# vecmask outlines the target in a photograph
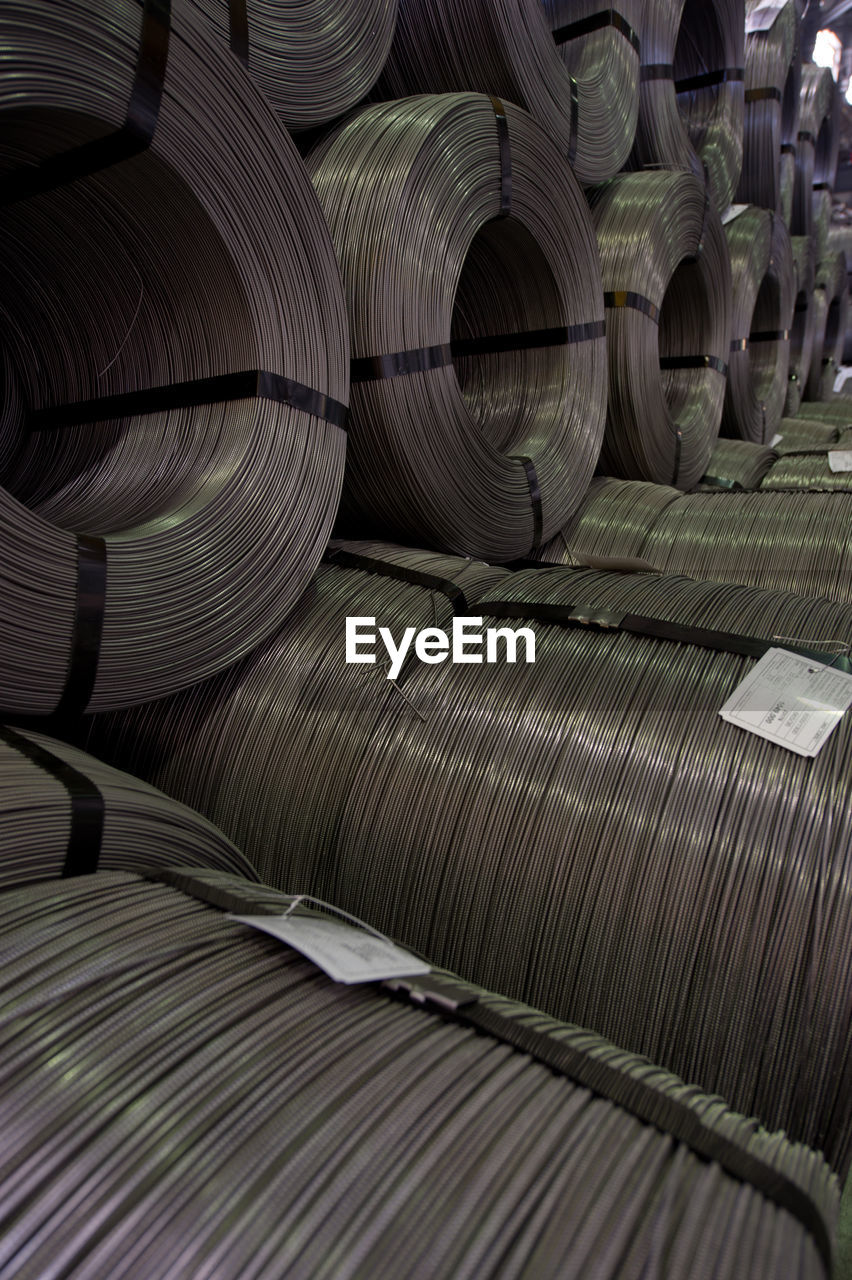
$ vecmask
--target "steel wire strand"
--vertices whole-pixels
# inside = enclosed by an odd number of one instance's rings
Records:
[[[0,887],[3,891],[38,880],[92,873],[97,869],[131,871],[150,865],[152,845],[165,865],[195,865],[254,877],[252,866],[213,824],[144,782],[100,762],[83,751],[40,734],[0,727]],[[96,822],[86,824],[87,841],[69,856],[84,799],[89,813],[93,804],[99,809]],[[47,768],[40,753],[48,753]]]
[[[820,424],[826,426],[834,426],[839,432],[852,427],[852,407],[847,397],[837,395],[822,401],[803,401],[796,417],[797,423],[804,429],[811,430],[811,424]]]
[[[748,205],[726,221],[725,231],[732,272],[732,335],[721,427],[723,434],[761,444],[769,444],[777,432],[786,400],[790,354],[790,334],[794,313],[795,291],[791,240],[784,222],[772,212]]]
[[[801,66],[799,54],[799,32],[800,20],[795,0],[779,5],[769,29],[749,30],[749,23],[761,9],[761,0],[746,0],[745,71],[743,161],[736,196],[737,202],[752,204],[782,214],[781,175],[782,145],[795,144],[801,85]]]
[[[692,488],[706,469],[721,419],[731,334],[731,278],[727,246],[719,218],[707,202],[703,184],[690,174],[652,172],[621,175],[592,194],[591,207],[599,246],[607,310],[607,347],[609,366],[607,420],[600,466],[609,475]]]
[[[753,490],[760,488],[762,480],[779,456],[774,448],[744,440],[720,439],[716,443],[706,472],[697,488],[698,492],[709,492],[732,489]]]
[[[391,46],[397,15],[397,0],[243,0],[242,4],[220,0],[191,0],[213,26],[219,43],[226,43],[245,64],[250,75],[288,129],[298,131],[320,126],[343,114],[366,96],[378,77]],[[237,10],[243,9],[244,21],[236,21]]]
[[[639,110],[634,147],[628,167],[637,169],[662,167],[706,175],[710,197],[720,214],[731,202],[741,173],[743,150],[744,90],[744,6],[741,0],[644,0]]]
[[[836,175],[839,141],[839,100],[837,88],[830,70],[818,67],[812,63],[804,63],[802,69],[801,104],[796,149],[795,179],[791,231],[795,235],[811,235],[813,227],[815,210],[813,197],[826,188],[829,192],[833,189]]]
[[[833,387],[838,367],[841,362],[846,330],[849,294],[844,254],[837,252],[817,264],[815,275],[816,282],[813,297],[815,331],[813,353],[808,377],[802,396],[807,400],[829,400],[833,393]]]
[[[810,237],[791,237],[794,262],[795,282],[795,297],[792,322],[790,329],[790,359],[787,391],[784,409],[785,417],[795,418],[800,409],[803,391],[811,366],[815,336],[815,316],[812,304],[816,264],[813,241]]]
[[[416,94],[470,91],[493,94],[524,107],[547,132],[582,184],[602,182],[620,170],[629,156],[637,123],[641,0],[625,0],[615,9],[593,0],[497,0],[401,0],[395,36],[377,91],[387,100]]]
[[[527,554],[534,543],[552,535],[577,505],[597,461],[605,421],[606,359],[599,263],[592,224],[582,192],[550,140],[524,111],[478,94],[448,94],[368,106],[319,144],[307,161],[340,258],[346,290],[355,363],[341,531],[351,536],[380,535],[504,562]]]
[[[0,540],[3,544],[0,705],[6,712],[48,714],[71,689],[79,710],[124,705],[178,689],[233,662],[278,625],[303,590],[327,543],[339,498],[345,450],[342,416],[348,393],[348,342],[340,281],[331,241],[300,158],[270,110],[185,0],[166,5],[33,2],[3,5],[0,32],[8,74],[0,78],[4,253],[0,311],[4,363],[16,389],[4,395]],[[160,103],[137,120],[134,104],[163,75]],[[132,129],[154,128],[147,148],[122,120],[129,100]],[[91,589],[82,581],[92,555],[101,580]],[[78,648],[98,660],[81,680]],[[258,393],[258,369],[272,388]],[[132,134],[136,153],[122,159]],[[102,625],[100,648],[89,642]],[[108,399],[130,392],[130,403]]]
[[[89,1278],[176,1275],[267,1280],[285,1274],[326,1277],[617,1276],[637,1280],[663,1265],[667,1275],[826,1277],[839,1196],[837,1181],[819,1155],[731,1112],[725,1104],[594,1035],[477,988],[465,989],[490,1033],[451,1023],[425,1009],[402,1005],[378,987],[335,985],[296,952],[168,886],[114,873],[97,875],[89,887],[42,885],[2,896],[3,943],[19,960],[4,976],[2,1024],[4,1228],[0,1248],[4,1276]],[[512,1031],[534,1033],[544,1053],[573,1055],[594,1080],[601,1071],[656,1103],[658,1118],[651,1125],[620,1105],[512,1047]],[[696,1140],[724,1143],[738,1161],[757,1158],[763,1182],[735,1177],[669,1134],[673,1115],[690,1124]],[[807,1205],[810,1227],[771,1200],[783,1183]],[[246,892],[236,877],[217,878],[237,903]]]

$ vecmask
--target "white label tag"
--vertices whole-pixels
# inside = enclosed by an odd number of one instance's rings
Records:
[[[748,204],[732,204],[723,212],[721,220],[723,225],[727,225],[734,220],[750,207]]]
[[[759,661],[719,712],[724,720],[806,757],[816,756],[852,701],[852,676],[787,650],[771,649]]]
[[[770,448],[774,448],[781,443],[783,438],[781,434],[776,433],[770,442]]]
[[[265,932],[298,950],[326,973],[335,982],[353,984],[430,973],[430,966],[392,943],[346,923],[309,916],[246,916],[230,915],[230,919],[236,920]]]
[[[852,471],[852,450],[840,450],[838,451],[829,451],[827,456],[831,471],[837,473]]]
[[[753,8],[747,13],[745,21],[745,34],[750,34],[767,31],[771,29],[784,6],[787,0],[765,0],[760,4]]]

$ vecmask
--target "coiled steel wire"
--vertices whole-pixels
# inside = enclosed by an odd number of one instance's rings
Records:
[[[816,282],[813,297],[815,331],[813,353],[808,378],[804,390],[804,398],[810,400],[828,400],[832,394],[838,366],[841,362],[847,323],[849,293],[844,254],[837,252],[817,264],[815,275]]]
[[[812,358],[815,333],[815,316],[812,304],[812,297],[814,288],[816,260],[814,254],[813,242],[810,237],[791,237],[794,264],[795,284],[795,298],[793,316],[790,332],[790,358],[787,390],[784,409],[785,417],[794,418],[799,411],[803,389],[808,377]]]
[[[754,490],[759,488],[763,478],[779,456],[775,448],[749,441],[720,439],[715,446],[706,473],[697,489],[702,492],[722,490]]]
[[[801,105],[796,148],[796,165],[791,232],[795,235],[811,235],[813,227],[815,192],[833,189],[836,175],[839,140],[839,96],[831,71],[806,62],[802,69]]]
[[[750,28],[759,14],[766,9],[761,0],[746,0],[745,73],[743,161],[736,197],[737,202],[752,204],[782,214],[781,172],[782,146],[795,145],[800,110],[801,70],[799,39],[800,18],[795,0],[778,5],[768,28],[759,21],[754,30]]]
[[[534,544],[552,535],[577,505],[597,461],[604,424],[606,379],[603,297],[594,231],[583,194],[549,138],[525,111],[478,94],[450,94],[372,105],[355,114],[308,156],[308,164],[340,258],[346,290],[355,363],[341,529],[350,535],[381,534],[502,562],[526,555]]]
[[[494,95],[524,107],[550,136],[561,155],[568,160],[581,184],[604,182],[622,168],[633,144],[638,108],[641,0],[620,0],[617,9],[592,0],[428,0],[401,0],[395,38],[377,89],[386,100],[415,94],[472,91]]]
[[[4,393],[0,484],[0,708],[7,713],[48,714],[72,691],[77,710],[120,706],[168,693],[225,667],[274,629],[299,597],[319,561],[336,513],[343,474],[349,362],[343,298],[333,247],[302,162],[277,120],[227,51],[220,49],[191,5],[117,0],[116,4],[13,0],[0,10],[3,260],[0,269],[2,360],[14,390]]]
[[[0,897],[4,988],[0,1019],[3,1199],[0,1267],[9,1278],[218,1276],[219,1280],[275,1280],[284,1274],[342,1279],[392,1275],[417,1280],[468,1277],[640,1276],[661,1267],[674,1280],[711,1272],[721,1280],[829,1277],[838,1202],[838,1184],[819,1155],[730,1111],[727,1105],[597,1036],[476,988],[429,975],[444,997],[445,1011],[396,999],[386,985],[338,985],[289,947],[224,915],[222,907],[253,915],[284,912],[288,899],[231,877],[177,878],[202,900],[167,885],[111,872],[87,885],[42,885]]]
[[[607,311],[607,348],[609,360],[609,394],[601,466],[608,474],[690,488],[704,472],[718,431],[724,399],[731,332],[731,278],[727,245],[718,216],[707,201],[703,183],[688,173],[649,172],[621,175],[593,193],[591,208],[599,245]]]
[[[779,428],[784,434],[773,449],[743,441],[722,441],[718,443],[706,474],[697,488],[700,493],[727,490],[817,491],[852,492],[852,472],[833,472],[827,455],[832,446],[838,449],[845,447],[831,427],[829,442],[814,433],[802,432],[795,420],[783,420]]]

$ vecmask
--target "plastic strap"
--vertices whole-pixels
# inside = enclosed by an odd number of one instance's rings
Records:
[[[613,309],[629,308],[640,312],[646,315],[656,323],[659,322],[661,312],[659,307],[646,297],[633,291],[613,291],[604,293],[604,306]]]
[[[777,331],[758,331],[750,333],[748,341],[751,344],[774,342],[781,342],[789,340],[789,330],[785,329]]]
[[[553,31],[554,42],[558,46],[591,33],[611,26],[627,39],[638,55],[641,51],[639,36],[622,14],[613,9],[601,11],[569,24],[559,27]]]
[[[144,0],[139,51],[134,81],[125,121],[120,129],[41,162],[18,169],[0,179],[0,205],[8,206],[22,200],[57,189],[115,165],[146,150],[152,142],[157,124],[166,71],[170,30],[170,0]]]
[[[500,180],[500,208],[499,217],[508,217],[511,211],[512,172],[511,165],[511,155],[508,125],[505,106],[499,98],[490,94],[490,100],[496,119],[499,150]]]
[[[265,399],[304,411],[341,429],[345,428],[346,406],[326,395],[283,376],[265,371],[252,370],[221,375],[39,409],[29,416],[29,429],[35,431],[68,427],[93,422],[190,407],[248,399]]]
[[[640,67],[640,81],[667,80],[674,80],[674,68],[672,64],[659,64],[647,64]]]
[[[750,340],[749,338],[742,338],[740,339],[732,339],[730,345],[730,352],[733,353],[741,351],[747,351]]]
[[[767,87],[745,89],[745,103],[748,104],[759,101],[766,100],[775,100],[780,103],[782,100],[782,91],[776,86],[765,86]]]
[[[68,877],[91,874],[97,871],[101,851],[105,810],[103,795],[97,785],[85,775],[63,760],[28,738],[7,727],[0,726],[0,739],[65,786],[71,806],[69,831],[62,877]]]
[[[467,616],[471,610],[462,589],[451,580],[423,571],[380,560],[342,548],[330,547],[326,552],[323,558],[325,562],[351,568],[415,585],[443,594],[452,604],[454,613]]]
[[[815,145],[815,138],[813,133],[808,131],[799,131],[797,135],[797,141],[806,141]]]
[[[246,0],[229,0],[229,17],[230,47],[235,56],[247,67],[249,62],[249,33],[247,7]]]
[[[541,544],[543,528],[543,516],[541,492],[536,469],[531,459],[522,455],[509,455],[521,463],[525,471],[531,499],[533,518],[533,541],[531,549],[535,550],[539,548]]]
[[[831,184],[825,181],[821,181],[812,183],[812,190],[817,191],[825,190],[828,191],[833,191]]]
[[[781,143],[780,150],[781,154],[789,154],[795,157],[797,153],[796,145],[791,143]]]
[[[659,362],[660,369],[677,369],[708,368],[727,376],[728,368],[727,364],[718,357],[711,355],[698,355],[694,356],[668,357],[660,357]]]
[[[681,463],[683,436],[682,430],[676,428],[675,435],[675,451],[674,458],[673,475],[671,483],[673,487],[677,487]]]
[[[705,475],[701,480],[701,484],[717,488],[728,491],[745,491],[743,485],[738,481],[727,478],[710,475]]]
[[[442,368],[451,364],[454,357],[481,355],[574,344],[606,337],[605,321],[597,321],[580,324],[507,334],[487,335],[479,338],[455,339],[448,343],[378,356],[361,357],[351,360],[350,375],[352,382],[359,382],[386,379]]]
[[[52,714],[54,718],[69,719],[80,716],[85,712],[93,692],[100,654],[105,606],[107,569],[106,544],[103,539],[80,534],[77,539],[77,579],[74,618],[69,666],[64,688],[57,706]]]
[[[724,68],[676,80],[674,86],[676,94],[683,94],[726,83],[735,83],[744,81],[744,68]]]
[[[573,76],[569,76],[570,107],[569,130],[569,142],[567,154],[568,163],[572,168],[576,160],[578,142],[579,120],[579,90],[577,82]]]

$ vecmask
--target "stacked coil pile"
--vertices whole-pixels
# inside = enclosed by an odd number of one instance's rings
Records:
[[[342,665],[343,617],[325,641],[360,707],[347,718],[329,692],[328,666],[310,651],[301,660],[271,655],[263,682],[253,677],[220,702],[204,689],[149,709],[116,714],[97,724],[95,750],[131,761],[176,795],[195,799],[235,837],[271,883],[331,901],[463,976],[593,1028],[821,1150],[842,1173],[852,1150],[852,1059],[848,1053],[846,1000],[852,952],[852,912],[847,891],[852,830],[849,789],[852,723],[844,719],[816,758],[808,761],[722,721],[718,710],[776,636],[796,637],[806,651],[822,653],[852,639],[852,607],[772,593],[644,574],[536,569],[504,579],[474,607],[488,624],[522,626],[535,634],[535,663],[505,662],[479,665],[408,663],[393,689],[378,667]],[[316,791],[319,770],[333,798],[324,843],[308,850],[294,816]],[[315,707],[315,722],[299,731],[314,741],[313,753],[281,751],[281,732],[269,713],[279,702],[296,726]],[[217,782],[209,743],[229,758],[232,787],[256,798],[236,819]],[[600,635],[577,622],[598,616],[621,629]],[[379,593],[367,613],[382,623]],[[349,592],[364,610],[362,587]]]
[[[156,849],[156,861],[163,866],[194,866],[228,871],[255,878],[250,864],[213,824],[145,783],[109,767],[80,750],[40,734],[0,725],[0,888],[4,889],[59,877],[89,876],[100,870],[135,871],[149,866]]]
[[[597,461],[604,424],[607,371],[603,300],[594,231],[582,191],[551,141],[526,111],[473,93],[414,98],[365,107],[320,144],[307,160],[340,259],[347,296],[354,358],[349,450],[341,527],[346,532],[379,534],[499,561],[515,559],[553,535],[578,504]]]
[[[812,358],[804,393],[806,400],[826,400],[831,396],[838,367],[841,362],[847,323],[849,293],[844,254],[837,252],[817,264],[815,276],[816,282],[813,297],[814,319],[814,344]]]
[[[788,148],[795,144],[800,107],[801,71],[799,40],[800,21],[795,0],[769,7],[760,0],[746,0],[745,31],[745,69],[743,162],[736,198],[738,202],[753,204],[783,215],[782,186],[782,159],[794,167],[795,161]]]
[[[704,184],[690,174],[653,172],[621,175],[593,193],[591,206],[600,252],[607,317],[609,380],[606,430],[600,464],[606,472],[627,478],[692,487],[704,472],[718,431],[724,402],[731,319],[731,282],[729,258],[720,219],[707,198]]]
[[[628,158],[635,133],[638,108],[640,0],[620,0],[617,8],[601,6],[597,0],[515,0],[508,4],[485,0],[405,0],[400,9],[394,40],[378,89],[387,100],[414,94],[471,91],[494,95],[525,108],[551,137],[557,149],[584,185],[604,181],[620,170]]]
[[[838,1184],[819,1155],[732,1112],[720,1101],[592,1035],[436,973],[416,980],[443,1003],[414,1004],[400,984],[345,986],[331,982],[297,951],[223,914],[281,915],[289,900],[229,876],[166,876],[177,885],[113,873],[100,875],[85,890],[40,886],[0,898],[5,950],[2,1022],[3,1214],[0,1265],[10,1275],[55,1275],[63,1263],[83,1275],[215,1275],[223,1280],[268,1279],[290,1273],[318,1276],[496,1277],[645,1274],[664,1257],[666,1276],[687,1279],[700,1263],[719,1277],[830,1277]]]
[[[31,0],[2,6],[0,39],[11,73],[0,77],[2,222],[6,248],[0,273],[4,383],[0,484],[0,708],[7,713],[41,714],[113,707],[160,696],[220,670],[270,633],[285,617],[317,566],[336,514],[344,465],[348,343],[339,271],[315,195],[295,148],[227,50],[221,50],[189,3],[104,6]]]
[[[781,218],[771,211],[748,205],[734,206],[725,217],[725,232],[731,263],[732,285],[732,333],[722,420],[723,434],[767,445],[774,436],[785,408],[790,355],[790,335],[795,297],[792,248],[789,233]]]
[[[837,89],[830,70],[806,62],[802,69],[802,81],[799,124],[796,145],[796,167],[791,232],[795,235],[811,235],[814,227],[814,217],[820,206],[822,192],[830,193],[835,183],[839,141],[838,127],[839,99]]]
[[[794,265],[795,295],[792,323],[790,329],[790,353],[788,383],[784,411],[786,417],[794,418],[799,411],[802,401],[803,390],[809,374],[815,337],[815,313],[813,305],[816,260],[811,237],[795,237],[791,238]]]
[[[192,0],[212,25],[220,42],[228,44],[288,129],[297,131],[317,127],[343,114],[363,99],[377,80],[391,47],[397,16],[398,0],[301,0],[295,5],[284,0]]]
[[[744,86],[744,5],[742,0],[646,0],[643,19],[639,112],[631,164],[633,168],[668,168],[706,174],[709,194],[719,213],[731,203],[739,180],[743,154]]]

